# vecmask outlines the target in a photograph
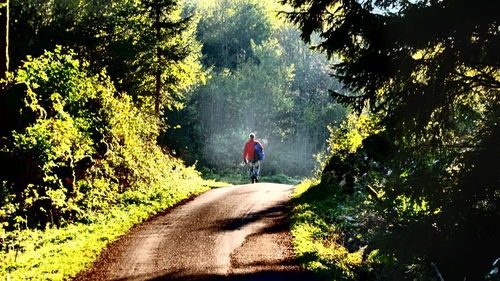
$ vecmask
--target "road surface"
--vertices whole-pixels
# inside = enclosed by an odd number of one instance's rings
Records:
[[[260,183],[254,184],[217,188],[209,191],[165,214],[156,217],[132,229],[130,233],[110,245],[97,261],[91,269],[78,275],[74,280],[113,280],[117,281],[128,280],[217,280],[244,281],[248,280],[299,281],[315,280],[311,274],[303,271],[293,263],[287,219],[284,207],[293,190],[293,186],[279,184]]]

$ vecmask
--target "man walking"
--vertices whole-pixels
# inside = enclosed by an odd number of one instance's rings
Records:
[[[259,148],[263,153],[264,149],[261,143],[255,140],[255,134],[251,132],[250,136],[250,140],[245,144],[243,159],[245,163],[250,165],[250,176],[253,184],[254,183],[258,182],[258,178],[260,171],[260,162],[261,158],[258,152]]]

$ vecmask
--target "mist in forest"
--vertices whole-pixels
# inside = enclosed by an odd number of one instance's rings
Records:
[[[229,173],[240,170],[244,145],[253,131],[265,147],[266,159],[262,162],[263,174],[309,175],[318,164],[315,155],[324,152],[329,135],[327,126],[337,124],[345,118],[345,109],[336,103],[329,94],[329,90],[341,91],[341,86],[331,75],[330,63],[325,55],[312,51],[300,38],[299,31],[276,16],[275,12],[281,8],[272,1],[266,4],[258,1],[239,0],[235,1],[200,1],[189,7],[190,11],[198,16],[197,39],[200,43],[203,56],[202,61],[208,71],[208,78],[206,83],[196,88],[191,94],[185,110],[179,112],[178,118],[171,118],[172,125],[181,122],[181,128],[170,132],[168,143],[177,143],[177,148],[188,162],[198,161],[199,165],[220,173]]]

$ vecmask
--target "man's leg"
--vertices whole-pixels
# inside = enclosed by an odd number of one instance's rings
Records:
[[[255,170],[254,164],[253,162],[249,162],[249,174],[251,179],[251,183],[254,183],[255,182],[254,175],[254,168]]]
[[[258,178],[260,173],[260,161],[256,161],[254,171],[255,173],[254,174],[255,182],[258,182]]]

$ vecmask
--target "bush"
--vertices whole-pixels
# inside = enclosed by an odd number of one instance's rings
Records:
[[[116,91],[106,73],[92,74],[88,71],[89,64],[74,58],[75,54],[59,47],[53,52],[48,52],[36,59],[29,57],[22,67],[14,73],[8,95],[20,99],[18,120],[22,120],[2,144],[2,161],[13,161],[18,168],[13,174],[3,176],[2,192],[5,196],[0,206],[0,221],[8,224],[11,230],[16,223],[15,218],[22,218],[28,227],[44,227],[50,224],[59,225],[84,218],[90,212],[104,212],[114,205],[142,202],[149,199],[170,182],[180,178],[199,176],[193,169],[186,170],[181,162],[173,158],[155,143],[160,131],[159,119],[151,112],[148,100],[143,100],[142,106],[134,104],[129,96]],[[142,195],[132,200],[130,194]]]
[[[194,194],[207,190],[213,182],[203,181],[194,167],[187,167],[179,160],[169,155],[168,151],[157,145],[156,140],[161,130],[158,118],[150,112],[149,100],[142,100],[141,105],[134,104],[129,96],[117,92],[106,73],[93,74],[88,71],[88,63],[75,59],[75,54],[58,47],[55,51],[46,53],[38,58],[28,58],[24,65],[11,76],[6,101],[14,113],[2,126],[2,132],[10,132],[1,139],[0,161],[3,167],[0,184],[0,279],[23,280],[27,279],[62,280],[74,275],[91,263],[108,242],[125,233],[133,225],[162,210]]]
[[[360,227],[362,221],[366,220],[370,216],[363,210],[364,202],[358,197],[353,197],[348,200],[342,196],[339,185],[320,184],[318,180],[308,179],[298,185],[292,200],[291,221],[291,231],[293,238],[293,244],[298,261],[306,268],[318,273],[327,280],[375,280],[375,276],[371,272],[373,267],[380,262],[376,251],[371,252],[366,248],[368,232]]]

